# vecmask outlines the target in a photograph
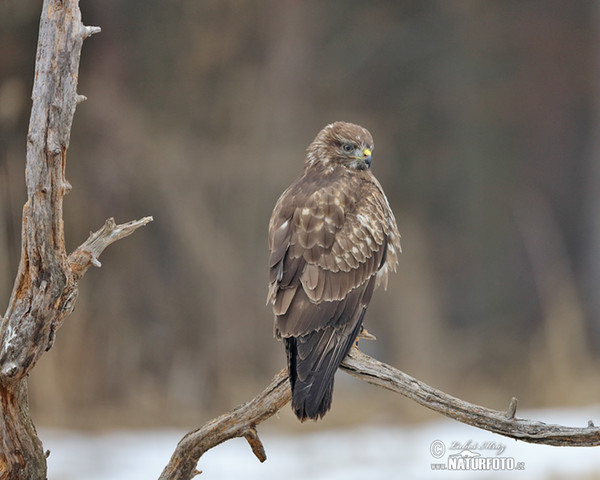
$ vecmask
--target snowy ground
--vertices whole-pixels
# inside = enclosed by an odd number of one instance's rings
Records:
[[[243,439],[234,439],[213,449],[202,457],[199,466],[203,473],[198,479],[273,479],[296,480],[309,478],[315,480],[402,479],[553,479],[600,478],[600,451],[596,448],[575,448],[540,446],[518,442],[448,420],[441,420],[415,427],[391,426],[361,427],[306,434],[282,434],[258,429],[268,456],[266,463],[259,463]],[[156,479],[166,464],[177,442],[185,432],[181,431],[129,431],[95,434],[41,429],[40,434],[45,448],[52,450],[48,462],[48,480],[139,480]],[[590,418],[600,425],[600,405],[577,410],[545,410],[519,413],[520,417],[571,426],[585,426]],[[448,466],[467,467],[478,463],[493,469],[449,471]],[[447,470],[432,470],[432,464],[442,464]],[[513,470],[492,470],[503,465]],[[479,460],[464,459],[472,456],[483,458]]]

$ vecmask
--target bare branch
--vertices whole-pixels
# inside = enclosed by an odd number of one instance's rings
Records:
[[[186,434],[178,444],[168,464],[160,475],[160,480],[188,480],[197,474],[195,469],[199,459],[206,451],[223,442],[232,438],[245,437],[250,445],[254,453],[261,462],[266,461],[266,454],[256,431],[256,426],[272,416],[291,400],[291,392],[286,368],[277,374],[269,386],[252,400],[241,405],[229,412],[209,422],[200,428]]]
[[[412,377],[353,348],[342,364],[341,369],[362,380],[405,396],[425,407],[464,423],[521,441],[557,446],[600,446],[600,429],[590,420],[587,426],[579,428],[548,424],[542,422],[516,418],[517,399],[512,398],[507,412],[493,410],[466,402],[434,388]],[[201,456],[210,449],[229,439],[244,436],[261,462],[267,458],[256,431],[256,426],[270,417],[291,400],[287,370],[282,370],[268,387],[255,398],[184,436],[177,446],[168,464],[158,480],[188,480],[197,474],[196,466]]]
[[[517,418],[515,417],[517,401],[513,398],[508,412],[497,411],[466,402],[434,388],[384,363],[378,361],[356,349],[353,349],[344,361],[341,368],[356,377],[373,384],[401,394],[430,409],[466,424],[525,442],[559,446],[600,446],[600,428],[587,426],[579,428],[548,424],[542,422]]]
[[[154,220],[150,215],[139,220],[131,221],[127,223],[117,225],[112,217],[107,219],[104,225],[98,231],[91,233],[87,240],[73,252],[68,256],[68,263],[72,273],[77,281],[80,279],[90,266],[102,267],[98,258],[107,246],[118,240],[130,235],[138,228]]]

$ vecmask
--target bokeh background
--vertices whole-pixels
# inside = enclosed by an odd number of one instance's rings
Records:
[[[121,222],[152,214],[156,221],[105,251],[101,267],[85,275],[76,309],[58,333],[56,344],[40,361],[30,380],[31,407],[37,424],[66,427],[148,426],[175,425],[192,427],[254,396],[285,363],[282,345],[272,338],[272,314],[265,302],[267,280],[267,223],[277,197],[303,169],[304,150],[322,126],[339,119],[367,126],[375,138],[373,170],[384,186],[402,232],[403,248],[398,273],[391,277],[387,292],[377,291],[365,322],[378,341],[362,343],[363,350],[451,394],[493,408],[504,409],[513,395],[529,408],[597,403],[600,398],[600,15],[599,2],[587,0],[450,1],[148,0],[82,1],[83,23],[102,26],[102,33],[84,42],[78,91],[89,99],[76,110],[66,174],[74,189],[64,201],[67,246],[71,251],[110,216]],[[41,0],[1,0],[0,13],[0,309],[7,305],[19,259],[21,209],[25,200],[24,171],[26,137]],[[410,422],[429,416],[422,407],[339,373],[333,410],[319,426],[358,422]],[[280,424],[295,424],[287,408],[280,415]]]

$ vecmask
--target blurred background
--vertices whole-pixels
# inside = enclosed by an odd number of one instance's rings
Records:
[[[151,214],[156,221],[105,251],[101,269],[90,270],[81,284],[76,311],[66,319],[55,344],[34,369],[30,383],[31,408],[37,424],[66,427],[153,426],[195,426],[256,395],[285,364],[283,346],[272,337],[272,312],[265,302],[267,287],[267,224],[278,195],[302,172],[305,149],[323,125],[341,119],[368,127],[375,139],[373,171],[382,183],[397,218],[403,245],[398,274],[391,276],[387,292],[376,291],[365,322],[378,341],[360,343],[364,351],[455,396],[496,409],[505,409],[513,395],[527,408],[592,404],[600,399],[600,37],[600,8],[592,0],[436,1],[106,0],[81,2],[84,24],[101,26],[103,32],[84,42],[78,91],[89,99],[76,110],[66,172],[74,190],[64,199],[67,247],[70,252],[113,215],[119,223]],[[26,139],[41,0],[1,0],[0,11],[0,311],[6,307],[19,262],[21,209],[25,200],[24,171]],[[332,412],[314,428],[358,422],[413,422],[430,416],[424,408],[339,373]],[[287,408],[280,415],[280,424],[297,425]]]

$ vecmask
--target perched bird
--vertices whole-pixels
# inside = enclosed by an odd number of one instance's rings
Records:
[[[284,340],[291,385],[293,411],[301,421],[321,418],[331,407],[335,372],[361,332],[363,319],[375,287],[382,282],[387,285],[388,271],[395,271],[400,251],[400,237],[394,216],[381,186],[371,171],[373,144],[372,136],[365,128],[347,122],[335,122],[322,129],[308,148],[303,175],[293,182],[277,201],[269,223],[270,279],[267,303],[272,305],[275,316],[275,336]]]

